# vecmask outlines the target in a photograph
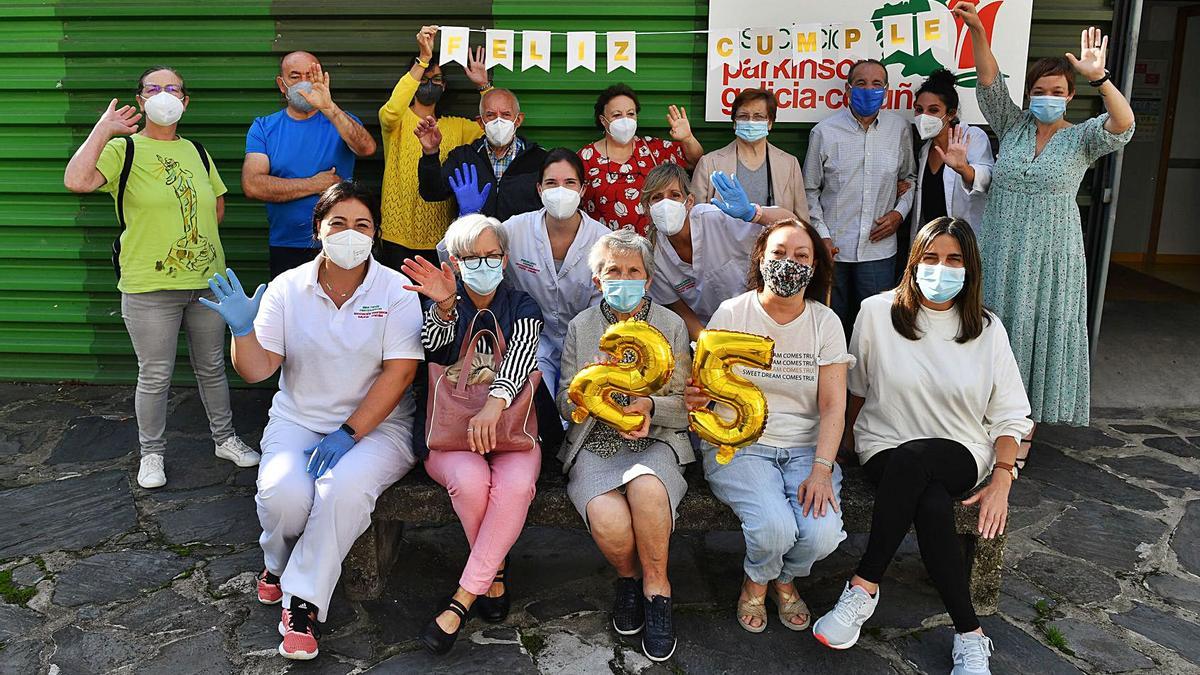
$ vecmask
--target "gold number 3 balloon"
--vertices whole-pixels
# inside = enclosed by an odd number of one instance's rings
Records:
[[[763,433],[767,417],[767,403],[764,395],[753,383],[733,371],[733,365],[741,364],[769,370],[773,356],[774,340],[765,337],[733,331],[711,329],[702,331],[696,343],[692,377],[694,384],[702,390],[713,400],[731,406],[737,414],[733,420],[726,420],[714,411],[706,409],[688,411],[692,429],[703,439],[720,448],[715,460],[722,464],[730,463],[736,449],[755,442]]]
[[[644,414],[629,414],[611,398],[616,392],[638,397],[646,397],[660,390],[670,379],[675,364],[670,344],[662,333],[645,321],[626,321],[612,324],[602,336],[599,345],[599,349],[611,355],[616,359],[582,368],[572,380],[568,390],[569,399],[578,406],[572,413],[573,422],[582,423],[589,414],[621,431],[628,433],[643,427]],[[637,356],[632,362],[622,363],[622,358],[627,351],[633,351]]]

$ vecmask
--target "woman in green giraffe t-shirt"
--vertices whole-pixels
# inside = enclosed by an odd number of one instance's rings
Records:
[[[206,280],[226,267],[217,227],[223,216],[226,188],[202,145],[177,136],[177,123],[190,102],[184,81],[174,69],[157,65],[144,72],[137,84],[137,108],[127,105],[118,109],[114,98],[67,166],[63,184],[74,193],[88,193],[100,190],[114,196],[121,233],[114,250],[122,315],[136,352],[139,368],[135,403],[141,455],[138,482],[145,489],[166,484],[163,456],[168,396],[181,323],[186,330],[190,356],[218,456],[243,467],[258,465],[259,455],[235,436],[224,359],[225,321],[198,303],[200,297],[214,298]],[[143,129],[136,129],[143,112],[147,118]]]

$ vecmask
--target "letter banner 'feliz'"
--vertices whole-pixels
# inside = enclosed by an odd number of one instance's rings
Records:
[[[849,105],[844,86],[852,63],[867,58],[880,60],[887,69],[890,88],[883,107],[910,116],[918,86],[934,71],[945,67],[956,75],[960,96],[960,119],[971,124],[984,122],[975,96],[976,69],[969,29],[950,12],[958,0],[840,0],[836,2],[798,2],[794,0],[710,0],[705,120],[728,122],[734,97],[745,88],[763,88],[775,91],[778,104],[778,122],[816,122]],[[1032,0],[978,0],[977,9],[1002,72],[1008,76],[1009,92],[1020,105],[1029,46]]]

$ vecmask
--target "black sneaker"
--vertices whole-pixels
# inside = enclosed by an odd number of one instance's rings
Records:
[[[634,635],[641,631],[645,622],[644,598],[641,579],[619,577],[615,583],[615,594],[612,614],[614,628],[620,635]]]
[[[675,650],[677,643],[673,628],[672,609],[672,598],[654,595],[645,606],[645,630],[642,640],[643,653],[651,660],[657,662],[661,662],[670,658]]]

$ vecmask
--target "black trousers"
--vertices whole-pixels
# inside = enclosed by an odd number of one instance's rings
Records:
[[[915,527],[920,552],[926,568],[959,633],[975,631],[980,626],[971,598],[968,572],[955,526],[954,504],[973,488],[977,480],[977,465],[969,450],[959,442],[943,439],[919,439],[874,455],[864,466],[864,471],[877,488],[868,545],[857,571],[858,576],[873,583],[879,583],[910,527]]]
[[[439,263],[436,249],[412,249],[383,239],[380,244],[376,258],[380,262],[398,272],[405,258],[414,258],[419,255],[423,257],[428,261],[436,265]]]
[[[271,280],[286,271],[307,263],[316,258],[322,248],[300,248],[269,246],[269,266]]]

